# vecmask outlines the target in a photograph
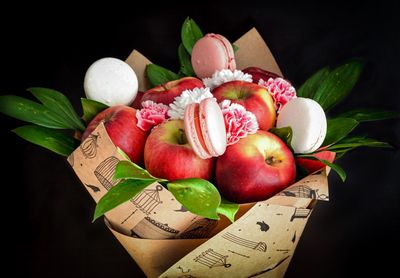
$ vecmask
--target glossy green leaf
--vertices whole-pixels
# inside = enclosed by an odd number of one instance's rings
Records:
[[[27,90],[32,93],[46,108],[63,118],[63,120],[69,124],[71,129],[76,130],[83,131],[85,128],[81,120],[75,111],[72,105],[66,96],[56,90],[45,88],[38,87],[34,87]]]
[[[194,45],[199,39],[203,37],[203,34],[201,30],[194,20],[188,17],[184,22],[181,29],[181,39],[184,46],[188,53],[190,54],[192,53],[192,49]]]
[[[151,180],[155,181],[158,179],[154,177],[147,171],[136,164],[130,161],[121,161],[117,164],[114,176],[115,179],[140,179]]]
[[[357,109],[346,112],[339,115],[339,117],[345,117],[354,119],[360,122],[372,121],[388,119],[400,117],[400,112],[396,111],[393,111],[376,109],[360,108],[362,109]]]
[[[90,123],[91,120],[99,113],[104,110],[108,108],[108,106],[102,103],[92,100],[84,98],[81,98],[81,103],[83,111],[83,118],[86,123]]]
[[[239,209],[239,205],[222,198],[219,206],[217,209],[217,213],[220,214],[224,215],[232,222],[236,221],[235,220],[235,216]]]
[[[61,131],[39,126],[33,125],[28,125],[17,128],[13,130],[17,135],[30,142],[50,150],[56,153],[64,156],[68,156],[79,146],[79,142],[72,137],[67,135]]]
[[[392,148],[392,146],[386,142],[381,141],[371,138],[360,136],[354,136],[350,137],[347,137],[328,147],[327,149],[331,151],[338,152],[343,152],[359,147],[371,147],[388,148]]]
[[[146,68],[146,71],[149,82],[154,86],[156,86],[167,82],[170,81],[179,79],[179,75],[175,74],[175,73],[160,66],[153,64],[148,64]]]
[[[352,61],[341,66],[333,70],[322,82],[318,88],[313,98],[315,100],[321,105],[324,110],[328,110],[345,98],[354,86],[358,80],[362,70],[363,64],[359,61]]]
[[[218,191],[214,185],[206,180],[194,178],[177,180],[176,180],[167,184],[168,189],[183,206],[188,210],[193,213],[206,218],[218,220],[217,210],[221,202],[221,197]]]
[[[10,95],[0,96],[0,112],[20,120],[39,125],[45,127],[59,129],[66,129],[70,128],[69,124],[64,122],[62,118],[42,105],[38,103],[18,96]]]
[[[178,48],[178,53],[180,64],[180,72],[181,72],[186,76],[193,76],[195,75],[191,62],[191,58],[190,56],[184,47],[183,44],[180,44]]]
[[[319,160],[323,163],[328,166],[337,173],[343,182],[345,181],[347,176],[344,170],[339,165],[328,162],[330,161],[324,160]]]
[[[155,181],[149,180],[137,180],[129,179],[121,182],[116,185],[109,190],[99,201],[96,206],[95,212],[93,218],[93,222],[100,217],[109,211],[120,205],[133,198],[148,186]]]
[[[293,135],[291,127],[284,127],[280,128],[272,128],[268,131],[278,136],[282,141],[284,141],[287,146],[291,147],[291,145],[292,135]]]
[[[346,136],[358,125],[358,121],[355,120],[350,118],[335,118],[333,119],[329,119],[327,122],[327,133],[324,141],[322,145],[323,146],[327,146],[335,143],[342,139]]]
[[[346,178],[346,174],[345,172],[339,165],[335,164],[323,159],[320,159],[310,154],[304,154],[300,155],[295,156],[297,157],[306,158],[312,160],[317,160],[328,166],[337,173],[342,180],[344,182]]]
[[[296,94],[299,97],[311,98],[312,99],[323,81],[324,81],[329,74],[330,73],[330,69],[328,67],[324,67],[315,73],[301,85]]]

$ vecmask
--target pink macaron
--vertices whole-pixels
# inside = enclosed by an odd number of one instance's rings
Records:
[[[192,50],[191,59],[192,65],[195,72],[198,77],[201,78],[209,77],[216,72],[224,69],[235,70],[236,68],[236,63],[234,55],[234,51],[231,44],[224,36],[216,34],[210,34],[206,35],[202,38],[196,42]]]
[[[227,142],[225,125],[223,115],[221,110],[215,99],[211,98],[207,98],[198,103],[194,103],[187,105],[185,109],[184,120],[185,133],[189,143],[194,151],[200,158],[205,159],[222,155],[226,151]]]

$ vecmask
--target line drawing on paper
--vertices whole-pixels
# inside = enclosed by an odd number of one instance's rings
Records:
[[[260,226],[260,231],[267,232],[269,229],[270,228],[268,224],[263,221],[262,222],[259,221],[255,223]]]
[[[171,227],[169,227],[167,223],[162,223],[148,216],[147,216],[141,220],[135,227],[131,229],[131,233],[139,237],[144,238],[175,238],[179,231]]]
[[[217,225],[217,221],[209,219],[204,218],[197,221],[193,223],[187,228],[179,235],[179,238],[185,239],[196,238],[203,238],[207,237],[210,233]]]
[[[100,163],[96,168],[94,172],[95,175],[99,181],[107,191],[110,189],[120,181],[113,178],[115,172],[115,169],[120,160],[114,156],[110,156]]]
[[[98,145],[97,144],[97,140],[99,136],[99,134],[90,134],[80,146],[80,149],[83,155],[86,159],[91,159],[96,157],[97,153],[97,149]]]
[[[229,232],[228,232],[221,236],[223,238],[236,244],[255,250],[262,252],[266,252],[267,251],[267,247],[266,243],[261,241],[259,242],[252,241],[238,236],[233,234]]]
[[[295,231],[293,236],[291,240],[293,242],[291,243],[295,243],[296,239],[296,231]]]
[[[223,255],[217,252],[216,252],[211,248],[209,248],[194,259],[194,261],[204,265],[205,266],[211,268],[222,266],[226,268],[232,267],[231,266],[231,264],[227,263],[227,258],[230,256],[226,255]]]
[[[191,269],[187,269],[185,272],[183,268],[184,267],[178,266],[178,269],[182,270],[181,271],[181,273],[186,273],[190,272]]]
[[[85,186],[89,188],[95,193],[99,192],[100,191],[99,187],[95,186],[96,185],[84,184]]]
[[[126,217],[121,223],[121,225],[125,223],[130,217],[136,213],[137,209],[136,209]]]
[[[310,209],[300,208],[295,208],[293,215],[291,217],[290,221],[291,223],[294,219],[299,218],[307,218],[311,212],[311,210]]]
[[[287,254],[290,250],[291,249],[276,249],[277,252],[283,252],[283,254]]]
[[[247,258],[250,258],[250,256],[242,254],[232,250],[228,250],[226,251],[230,252],[234,254],[238,254],[237,255]]]
[[[265,273],[273,270],[283,263],[286,260],[291,256],[288,256],[284,258],[274,265],[266,269],[251,275],[246,278],[248,278],[255,277]]]
[[[157,185],[155,189],[146,189],[136,196],[135,198],[131,199],[131,202],[144,213],[148,216],[156,207],[162,203],[159,192],[163,190],[163,188],[161,185]]]
[[[318,189],[313,189],[306,185],[297,185],[295,186],[289,187],[289,188],[279,193],[278,195],[285,196],[302,198],[306,198],[324,200],[328,200],[329,196],[325,194],[320,194],[318,193]]]

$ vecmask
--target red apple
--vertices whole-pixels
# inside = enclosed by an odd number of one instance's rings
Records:
[[[143,161],[143,155],[145,142],[148,135],[148,132],[143,131],[137,127],[136,109],[126,106],[121,105],[119,106],[113,106],[104,110],[94,117],[83,134],[82,137],[82,141],[86,139],[101,122],[103,122],[106,130],[113,143],[128,155],[133,162],[142,165]]]
[[[257,67],[249,67],[243,70],[241,70],[245,73],[252,75],[253,83],[258,84],[259,80],[262,79],[267,82],[269,78],[273,78],[280,77],[280,76],[272,72],[267,71]]]
[[[259,130],[256,134],[250,135],[242,139],[237,143],[229,146],[224,154],[217,159],[216,168],[216,176],[217,186],[222,195],[228,199],[239,203],[254,202],[267,199],[284,189],[295,181],[296,175],[296,167],[294,158],[292,153],[283,141],[274,134],[264,131]]]
[[[139,91],[138,90],[135,100],[133,102],[130,106],[133,108],[140,110],[142,107],[141,105],[142,101],[142,97],[144,93],[145,92]]]
[[[309,159],[305,158],[298,157],[297,159],[296,157],[296,164],[302,167],[308,171],[308,173],[313,173],[325,167],[326,165],[318,160]],[[332,163],[334,161],[336,154],[335,152],[327,151],[322,151],[311,155],[319,159],[323,160],[327,160],[327,161]]]
[[[225,99],[230,100],[243,106],[249,111],[253,113],[256,116],[260,129],[268,130],[275,125],[276,117],[276,112],[273,100],[270,94],[265,88],[253,83],[242,81],[232,81],[223,84],[211,91],[219,103]]]
[[[205,87],[201,80],[193,77],[185,77],[178,80],[170,81],[161,85],[155,87],[145,92],[142,98],[142,102],[147,100],[151,100],[157,103],[162,103],[168,105],[173,102],[175,97],[179,96],[183,91],[187,90],[191,90],[198,87]]]
[[[171,180],[190,178],[195,178],[210,179],[212,175],[214,163],[214,159],[202,159],[196,155],[187,141],[184,130],[184,124],[182,120],[171,120],[153,128],[145,144],[144,157],[145,167],[150,173],[156,177]]]

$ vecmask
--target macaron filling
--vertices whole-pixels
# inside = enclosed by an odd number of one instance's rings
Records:
[[[194,151],[199,157],[203,159],[207,159],[212,157],[208,151],[202,135],[200,122],[199,115],[199,104],[194,103],[188,105],[185,110],[185,131],[187,139],[192,147]]]

